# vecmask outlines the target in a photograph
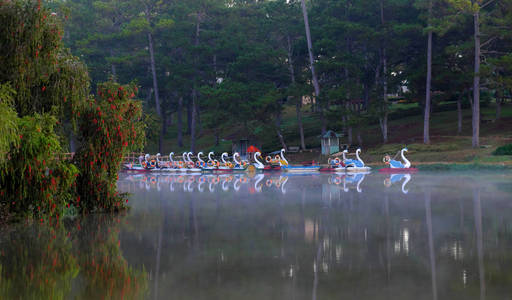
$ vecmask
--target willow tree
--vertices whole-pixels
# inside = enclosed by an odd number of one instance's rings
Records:
[[[61,215],[63,209],[73,196],[72,187],[77,169],[71,164],[60,159],[55,155],[64,151],[61,143],[64,138],[63,124],[72,124],[79,115],[78,110],[80,104],[87,96],[89,79],[85,66],[64,48],[61,39],[63,34],[61,18],[37,1],[20,1],[4,2],[0,7],[0,83],[2,87],[2,109],[7,114],[1,114],[3,131],[7,125],[9,134],[0,138],[6,142],[4,150],[9,159],[0,169],[0,191],[2,206],[12,213],[30,214]],[[10,105],[14,110],[9,110]]]
[[[0,85],[0,169],[7,160],[7,154],[12,146],[16,146],[19,142],[17,121],[17,115],[12,105],[12,97],[15,92],[10,86],[9,84]]]
[[[78,104],[86,98],[89,92],[89,77],[85,66],[77,58],[72,56],[62,43],[63,30],[60,16],[41,5],[41,1],[15,1],[4,3],[0,8],[0,37],[2,44],[0,51],[0,83],[10,82],[11,86],[16,92],[13,97],[13,103],[20,117],[37,113],[51,113],[58,116],[61,120],[75,111]]]

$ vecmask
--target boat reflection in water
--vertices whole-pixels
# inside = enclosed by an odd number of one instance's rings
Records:
[[[219,189],[226,192],[231,191],[238,192],[242,189],[250,193],[260,193],[264,191],[279,191],[284,195],[287,191],[285,187],[289,180],[293,182],[295,178],[299,178],[299,174],[290,175],[281,173],[273,175],[258,174],[228,174],[216,175],[210,174],[206,175],[196,174],[181,175],[157,174],[146,174],[126,175],[120,184],[125,191],[133,191],[143,188],[147,190],[154,189],[158,191],[167,190],[167,185],[169,192],[181,191],[186,192],[206,192],[215,193]],[[337,186],[345,192],[353,190],[362,193],[362,184],[366,175],[371,173],[357,173],[338,175],[331,175],[326,179],[329,185]],[[303,176],[312,176],[310,173]]]
[[[277,173],[189,175],[120,175],[119,189],[130,193],[129,204],[131,209],[123,215],[107,216],[100,222],[97,215],[68,219],[57,229],[22,225],[0,232],[1,256],[0,299],[9,298],[48,299],[57,294],[63,298],[100,299],[142,298],[147,299],[490,299],[509,299],[512,292],[511,250],[512,246],[512,173],[398,174],[324,174],[308,175]]]
[[[403,194],[407,194],[408,193],[408,189],[406,189],[406,185],[408,184],[412,177],[412,175],[410,174],[406,174],[400,173],[402,174],[390,174],[384,181],[384,185],[389,188],[390,187],[396,183],[398,183],[402,181],[403,180],[401,187],[401,190]]]

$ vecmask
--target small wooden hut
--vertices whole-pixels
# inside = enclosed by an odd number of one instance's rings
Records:
[[[322,155],[328,155],[339,152],[340,150],[340,138],[343,137],[343,134],[339,134],[331,130],[328,130],[325,134],[320,136],[321,138],[321,149]]]
[[[240,155],[242,159],[246,159],[247,157],[248,152],[247,149],[249,145],[249,139],[245,138],[247,139],[240,139],[236,141],[232,141],[232,152],[238,152]]]

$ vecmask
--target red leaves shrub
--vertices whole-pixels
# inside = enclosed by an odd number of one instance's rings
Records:
[[[142,120],[142,112],[141,103],[132,99],[131,95],[136,92],[136,86],[132,84],[122,86],[117,83],[110,81],[105,83],[98,85],[97,98],[88,100],[81,110],[81,115],[79,119],[80,141],[80,149],[75,158],[76,164],[80,171],[77,183],[77,192],[81,197],[81,201],[74,204],[83,211],[101,210],[106,211],[115,211],[124,208],[124,196],[117,193],[117,175],[120,170],[124,155],[133,150],[142,148],[144,141],[144,126]]]

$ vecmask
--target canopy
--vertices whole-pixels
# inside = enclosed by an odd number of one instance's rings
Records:
[[[261,152],[258,148],[253,145],[252,145],[247,148],[247,152],[250,153]]]

